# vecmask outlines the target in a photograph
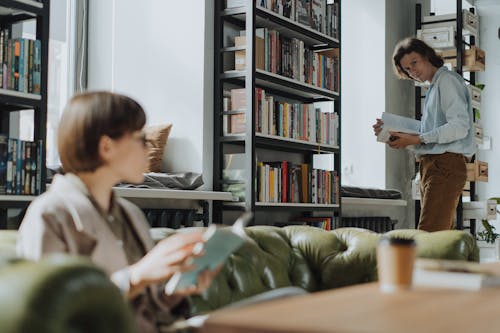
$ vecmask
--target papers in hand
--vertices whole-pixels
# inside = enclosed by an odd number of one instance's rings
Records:
[[[237,250],[244,242],[245,235],[244,228],[252,218],[252,213],[244,213],[241,217],[236,220],[232,227],[217,228],[215,225],[211,225],[204,234],[204,255],[194,258],[193,263],[194,269],[190,271],[175,273],[165,286],[165,292],[172,295],[175,291],[188,288],[197,284],[199,274],[206,270],[214,270],[228,258],[230,254]]]
[[[381,119],[383,122],[382,131],[378,134],[377,139],[378,142],[388,142],[391,136],[389,132],[401,132],[411,134],[420,134],[420,121],[410,118],[384,112],[382,115]]]
[[[479,290],[485,287],[500,287],[500,276],[494,275],[479,264],[464,261],[417,259],[413,275],[413,285],[418,286],[433,287],[472,290]]]

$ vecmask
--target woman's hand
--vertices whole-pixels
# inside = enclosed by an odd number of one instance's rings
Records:
[[[185,289],[181,290],[175,292],[174,295],[182,296],[186,296],[196,294],[200,294],[204,292],[211,284],[216,275],[219,273],[223,266],[221,265],[213,270],[206,270],[201,273],[198,277],[197,285],[194,285]]]
[[[410,134],[398,132],[389,132],[391,136],[391,140],[386,143],[392,148],[399,149],[405,148],[410,145],[420,144],[420,139],[419,135],[414,134]]]
[[[196,245],[203,242],[203,232],[189,232],[187,233],[178,233],[161,241],[138,262],[130,266],[130,288],[129,297],[135,296],[150,284],[161,283],[170,278],[174,273],[187,271],[192,269],[192,259],[194,256],[201,255],[201,251],[196,251],[202,247]],[[203,280],[204,284],[207,281]]]
[[[378,135],[382,129],[383,124],[384,124],[382,120],[377,118],[376,120],[377,122],[372,126],[374,130],[375,135],[378,136]]]

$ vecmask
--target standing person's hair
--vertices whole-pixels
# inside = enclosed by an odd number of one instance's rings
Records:
[[[436,54],[435,50],[424,42],[416,38],[409,37],[400,41],[396,46],[394,50],[393,57],[393,69],[396,75],[401,79],[412,79],[407,72],[401,65],[401,59],[406,55],[415,52],[426,58],[434,67],[438,68],[444,65],[444,61],[440,56]]]
[[[58,149],[64,172],[92,172],[103,164],[98,151],[99,140],[103,135],[116,140],[126,134],[142,129],[146,121],[146,116],[142,107],[134,100],[126,96],[109,92],[89,92],[73,96],[65,108],[60,121],[58,132]]]

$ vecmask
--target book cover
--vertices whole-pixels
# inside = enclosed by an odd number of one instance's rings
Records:
[[[0,194],[5,194],[6,192],[7,173],[8,153],[8,138],[5,134],[0,134]]]
[[[415,263],[415,267],[413,275],[413,285],[418,286],[458,289],[476,291],[486,287],[500,287],[500,276],[494,275],[486,269],[481,264],[463,261],[447,260],[417,259]]]
[[[377,136],[377,141],[385,143],[389,141],[391,136],[389,132],[401,132],[411,134],[420,134],[420,121],[415,119],[401,116],[384,112],[381,118],[383,122],[382,130]]]
[[[296,21],[304,25],[309,26],[310,26],[311,10],[311,0],[297,0],[296,7],[296,15],[297,17]]]
[[[311,0],[311,27],[316,30],[323,33],[325,32],[325,26],[326,4],[326,0]]]
[[[241,217],[236,220],[232,227],[225,227],[219,228],[213,225],[208,228],[204,235],[205,242],[203,246],[204,254],[199,257],[195,257],[193,263],[194,269],[190,271],[181,273],[175,273],[173,277],[168,281],[165,287],[165,292],[172,295],[175,291],[185,289],[197,284],[198,277],[204,270],[213,270],[226,261],[228,257],[244,243],[246,235],[243,229],[253,217],[253,213],[244,213]]]

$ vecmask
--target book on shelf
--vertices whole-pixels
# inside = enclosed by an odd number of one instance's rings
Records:
[[[41,41],[37,40],[22,38],[12,38],[9,29],[5,28],[0,31],[0,88],[5,89],[28,93],[40,94],[41,72]]]
[[[165,292],[170,295],[176,291],[185,289],[197,285],[199,275],[206,270],[214,270],[226,261],[229,256],[240,247],[242,246],[245,241],[246,236],[244,228],[253,217],[253,213],[245,213],[235,221],[232,227],[218,227],[213,223],[203,235],[204,241],[202,249],[204,253],[200,256],[194,257],[192,265],[194,269],[184,272],[179,272],[175,273],[165,286]]]
[[[297,22],[304,25],[309,26],[311,25],[311,0],[297,0],[296,3]]]
[[[303,163],[298,164],[287,161],[277,161],[267,162],[259,161],[257,164],[257,197],[260,202],[275,203],[301,203],[324,204],[334,204],[338,203],[339,197],[339,178],[336,171],[313,169],[311,165]]]
[[[295,221],[302,222],[306,225],[310,225],[321,229],[328,230],[333,230],[332,217],[299,217],[293,220]]]
[[[339,118],[337,112],[325,112],[319,107],[317,107],[313,104],[289,103],[286,101],[279,100],[272,95],[268,95],[264,89],[256,88],[255,97],[255,128],[257,133],[304,141],[316,144],[334,145],[338,145],[339,133]],[[223,134],[225,135],[245,133],[245,114],[237,114],[225,115],[223,118]],[[233,111],[246,109],[246,93],[244,88],[230,90],[230,97],[224,97],[223,104],[223,111],[229,111],[226,106],[230,105]]]
[[[463,261],[447,260],[420,259],[416,260],[413,276],[413,285],[418,286],[459,289],[475,291],[487,287],[500,287],[500,276],[494,274],[487,269],[481,264]]]
[[[410,134],[420,134],[420,121],[415,119],[401,116],[384,112],[382,115],[381,119],[383,123],[381,132],[377,136],[377,141],[385,143],[393,139],[392,138],[390,132],[400,132]]]
[[[319,51],[313,49],[305,45],[304,41],[294,37],[290,38],[277,30],[270,29],[266,28],[259,28],[255,30],[256,38],[256,68],[279,75],[334,92],[339,90],[339,49],[335,48]],[[235,51],[235,70],[245,70],[245,50]],[[235,46],[239,46],[246,45],[245,31],[240,31],[241,36],[235,36]]]
[[[339,4],[324,0],[255,0],[256,6],[267,10],[303,25],[310,27],[319,32],[338,39],[339,23]],[[246,6],[246,0],[227,0],[226,8],[242,7]]]
[[[246,107],[246,93],[244,87],[239,89],[231,89],[231,111],[244,111]],[[227,132],[231,134],[236,134],[245,133],[245,113],[229,115],[228,129]]]
[[[264,28],[256,28],[255,31],[255,46],[256,68],[264,70],[265,68],[265,51]],[[245,70],[246,66],[246,50],[240,50],[235,52],[235,70]],[[246,39],[245,30],[240,30],[240,36],[236,36],[234,44],[237,47],[247,46]]]
[[[28,195],[37,195],[41,193],[42,186],[41,181],[41,167],[43,159],[42,152],[42,141],[34,142],[11,138],[6,139],[6,153],[5,169],[0,169],[1,173],[0,178],[2,181],[0,184],[0,193],[5,194]],[[0,149],[2,145],[0,142]]]
[[[6,181],[7,172],[8,150],[8,138],[6,135],[0,134],[0,194],[5,194],[6,192]]]
[[[311,28],[312,28],[322,33],[326,33],[325,25],[326,11],[326,0],[311,0]]]

